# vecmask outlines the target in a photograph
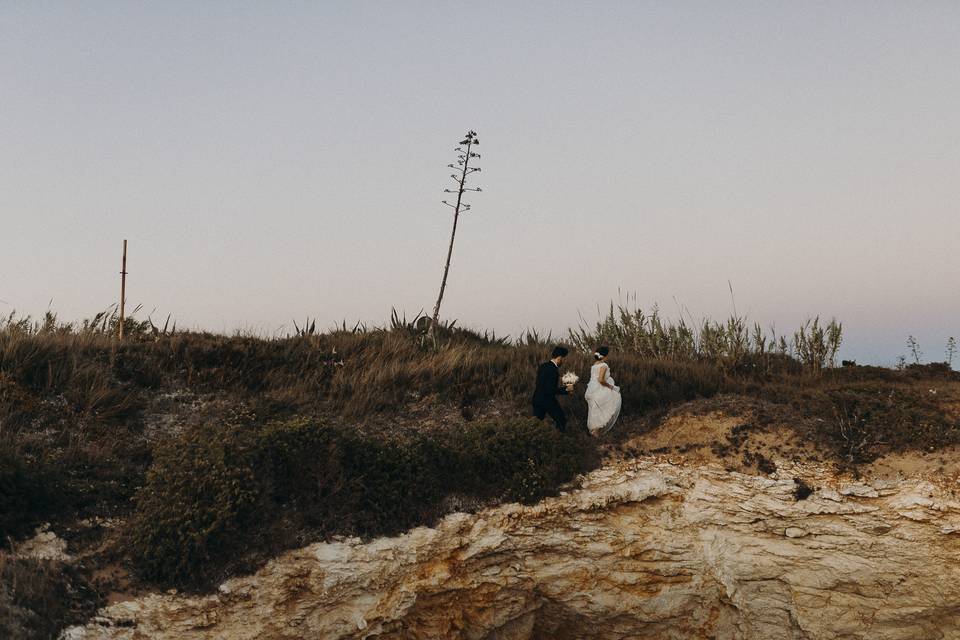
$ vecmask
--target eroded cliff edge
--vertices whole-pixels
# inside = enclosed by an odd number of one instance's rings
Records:
[[[845,483],[824,468],[783,465],[768,478],[729,472],[715,466],[683,466],[652,459],[618,461],[588,475],[579,488],[531,507],[510,504],[472,514],[450,514],[434,528],[417,528],[402,536],[364,543],[355,539],[315,544],[280,556],[254,575],[226,581],[215,595],[197,597],[161,593],[109,606],[87,625],[64,633],[70,640],[115,639],[432,638],[510,640],[545,638],[702,638],[785,639],[816,638],[923,639],[960,637],[960,505],[949,488],[920,479]],[[797,491],[799,477],[815,489],[808,497]]]

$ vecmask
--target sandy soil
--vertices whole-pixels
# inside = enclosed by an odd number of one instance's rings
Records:
[[[672,462],[686,465],[719,464],[728,469],[746,473],[772,473],[779,467],[801,465],[834,466],[836,461],[784,422],[761,415],[765,407],[755,402],[731,403],[731,410],[712,409],[709,401],[690,403],[677,408],[657,424],[621,444],[610,446],[612,458],[627,458],[644,453],[662,456]],[[866,478],[888,480],[920,477],[951,490],[960,490],[960,447],[951,447],[931,452],[916,451],[886,454],[869,464],[857,466],[856,473]],[[845,476],[850,470],[841,470]]]
[[[748,473],[769,473],[775,470],[777,461],[788,461],[792,463],[819,462],[821,457],[811,444],[803,442],[794,430],[779,424],[758,426],[741,415],[729,415],[719,410],[703,414],[673,413],[652,429],[626,441],[614,455],[625,458],[645,452],[667,456],[670,460],[691,465],[704,464],[718,464],[732,470]]]

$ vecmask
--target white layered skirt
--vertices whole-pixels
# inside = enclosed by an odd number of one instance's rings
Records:
[[[613,390],[592,379],[588,384],[585,394],[585,399],[588,405],[588,413],[587,426],[592,436],[597,436],[609,431],[617,421],[621,408],[622,401],[619,387],[616,386],[612,377],[607,376],[606,381],[613,386]]]

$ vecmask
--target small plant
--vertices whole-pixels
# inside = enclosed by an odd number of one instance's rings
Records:
[[[847,461],[851,463],[861,460],[865,450],[870,444],[870,432],[864,419],[844,404],[835,407],[834,416],[841,442],[841,450]]]
[[[516,341],[516,345],[533,346],[544,348],[555,343],[552,332],[543,333],[535,328],[528,328],[520,335]]]
[[[907,346],[910,352],[912,358],[915,364],[920,364],[923,354],[918,341],[913,335],[909,335],[907,341]]]
[[[795,500],[799,501],[804,500],[814,493],[815,489],[808,484],[803,478],[794,478],[795,489],[793,493]]]
[[[308,337],[316,335],[316,319],[311,320],[308,316],[305,320],[302,327],[296,323],[296,319],[292,320],[295,332],[294,335],[298,337]]]
[[[176,321],[170,326],[171,314],[168,314],[164,323],[162,330],[153,323],[151,318],[149,315],[147,320],[154,340],[158,340],[172,335],[176,333]]]
[[[23,558],[0,551],[0,637],[21,640],[41,640],[60,637],[60,631],[67,625],[80,622],[91,616],[102,603],[102,599],[93,585],[72,565],[50,560]]]

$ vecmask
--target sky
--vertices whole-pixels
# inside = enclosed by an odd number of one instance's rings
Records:
[[[906,352],[907,335],[916,335],[927,360],[942,360],[946,339],[960,330],[960,2],[732,2],[19,2],[0,0],[0,314],[57,312],[65,319],[88,317],[118,300],[121,240],[129,240],[128,303],[185,327],[282,333],[307,316],[328,327],[343,320],[385,323],[393,306],[410,316],[433,309],[453,221],[442,201],[456,144],[469,128],[478,132],[482,157],[469,212],[460,222],[442,314],[467,326],[515,335],[531,326],[559,335],[628,294],[640,307],[721,319],[735,310],[762,324],[790,332],[809,316],[836,317],[845,324],[842,357],[889,365]]]

